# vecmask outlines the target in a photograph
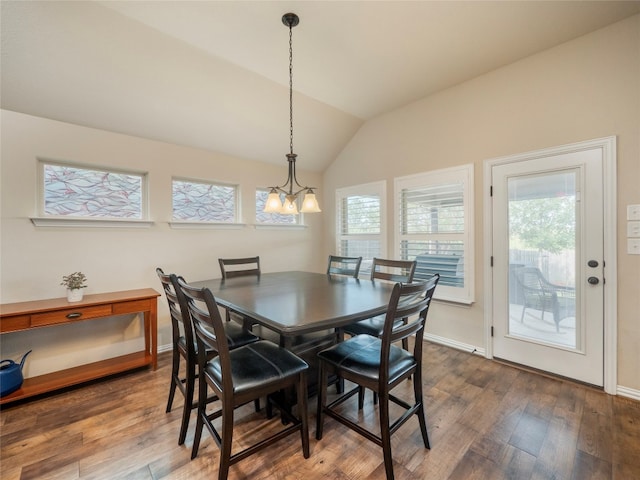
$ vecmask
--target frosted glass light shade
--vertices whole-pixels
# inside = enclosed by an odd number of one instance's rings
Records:
[[[284,214],[289,214],[293,215],[298,214],[298,209],[296,203],[296,197],[292,195],[287,195],[279,213]]]
[[[282,207],[282,202],[280,201],[280,197],[277,192],[272,190],[269,194],[264,207],[263,211],[266,213],[281,213]]]
[[[311,189],[305,194],[300,212],[305,213],[317,213],[322,212],[320,208],[315,195]]]

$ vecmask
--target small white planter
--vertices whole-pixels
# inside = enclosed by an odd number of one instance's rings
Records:
[[[78,302],[82,300],[83,298],[83,289],[79,288],[81,289],[67,289],[67,298],[68,302]]]

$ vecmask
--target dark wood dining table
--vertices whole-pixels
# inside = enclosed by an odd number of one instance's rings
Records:
[[[277,337],[265,337],[279,342],[281,346],[294,352],[310,364],[309,381],[310,394],[315,391],[316,353],[336,342],[336,329],[354,322],[385,313],[393,287],[393,283],[358,279],[342,276],[300,271],[283,271],[285,272],[264,273],[259,276],[247,276],[224,279],[214,279],[191,282],[193,286],[209,288],[220,305],[238,312],[253,319],[253,324],[261,325],[259,330],[274,333]]]
[[[296,337],[307,333],[337,328],[361,320],[385,313],[393,286],[391,283],[356,279],[349,277],[301,271],[284,271],[286,272],[264,273],[259,276],[249,276],[226,279],[215,279],[193,282],[193,286],[209,288],[220,305],[234,310],[255,320],[255,322],[279,334],[285,347]]]

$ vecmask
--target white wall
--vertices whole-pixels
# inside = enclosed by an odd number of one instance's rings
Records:
[[[436,303],[428,320],[429,333],[472,347],[484,348],[483,315],[484,246],[483,241],[483,160],[612,135],[618,136],[618,279],[608,278],[607,282],[618,282],[618,384],[640,390],[640,256],[626,254],[626,205],[640,203],[640,16],[636,16],[436,94],[367,122],[325,173],[325,190],[332,193],[336,188],[386,179],[389,199],[387,216],[389,225],[393,225],[393,178],[468,163],[475,164],[476,215],[475,219],[476,303],[470,308]],[[335,220],[334,197],[325,198],[327,230],[325,237],[330,249],[334,248]],[[395,233],[390,229],[387,243],[392,247]]]
[[[282,229],[267,230],[253,228],[255,188],[284,183],[286,176],[286,160],[279,166],[247,161],[210,152],[78,126],[3,110],[1,114],[1,144],[0,303],[8,303],[65,296],[65,288],[59,285],[63,275],[82,270],[89,279],[85,294],[150,287],[162,292],[155,270],[156,266],[183,275],[188,281],[220,277],[217,258],[259,255],[264,272],[291,269],[324,271],[326,261],[320,233],[324,215],[307,215],[305,221],[310,228],[300,230]],[[34,227],[29,218],[37,215],[37,157],[149,172],[150,214],[155,224],[149,228],[92,228]],[[1,337],[2,358],[16,358],[33,347],[25,369],[25,376],[32,376],[137,350],[142,342],[139,319],[126,317],[5,335]],[[172,230],[167,223],[171,217],[171,176],[215,180],[240,184],[245,226],[239,229]],[[159,346],[170,344],[169,318],[165,297],[159,297]],[[300,171],[299,175],[305,182],[322,187],[321,175]],[[325,192],[320,187],[318,196],[321,203]]]

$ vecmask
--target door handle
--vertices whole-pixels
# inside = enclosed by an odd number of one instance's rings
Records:
[[[587,279],[588,283],[592,285],[597,285],[599,283],[599,279],[596,277],[592,276]]]

